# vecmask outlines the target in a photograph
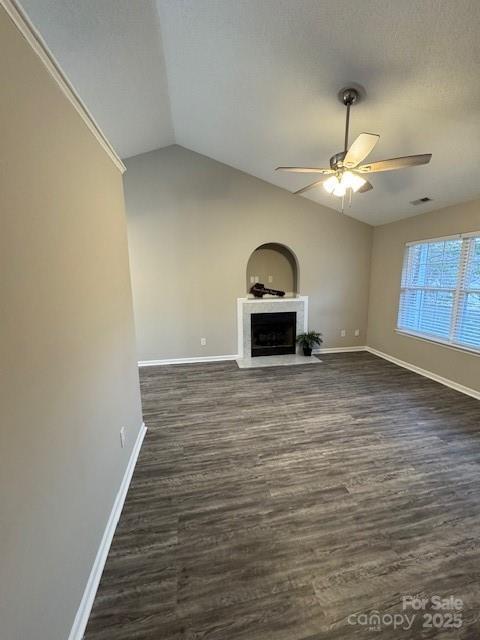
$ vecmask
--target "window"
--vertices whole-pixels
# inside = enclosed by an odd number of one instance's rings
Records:
[[[404,260],[402,275],[400,301],[397,328],[401,331],[469,349],[480,351],[480,233],[476,233],[407,244]]]

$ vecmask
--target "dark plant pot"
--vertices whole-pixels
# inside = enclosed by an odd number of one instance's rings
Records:
[[[303,352],[304,356],[311,356],[312,354],[312,348],[310,347],[303,347]]]

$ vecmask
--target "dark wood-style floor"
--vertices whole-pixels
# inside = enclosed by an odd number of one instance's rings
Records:
[[[349,638],[480,638],[480,402],[365,353],[323,356],[324,365],[241,370],[233,363],[143,368],[141,378],[145,419],[148,430],[99,589],[86,634],[88,640],[314,640]],[[453,595],[464,600],[461,629],[422,628],[423,616],[417,616],[410,630],[394,629],[386,621],[380,633],[363,624],[349,624],[349,615],[376,610],[381,614],[401,612],[401,596],[420,594],[424,597]]]

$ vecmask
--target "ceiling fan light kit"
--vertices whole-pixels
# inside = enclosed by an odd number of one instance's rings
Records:
[[[346,109],[346,116],[344,146],[344,150],[333,155],[330,159],[330,168],[300,167],[277,167],[276,170],[298,173],[319,173],[330,178],[317,180],[293,193],[300,195],[322,184],[325,190],[330,194],[342,198],[342,212],[343,210],[343,199],[348,192],[350,203],[353,192],[364,193],[373,189],[373,185],[363,176],[367,174],[406,168],[430,163],[431,154],[425,154],[400,157],[367,164],[360,164],[371,152],[378,142],[380,136],[376,134],[362,133],[358,136],[349,148],[348,144],[350,117],[350,108],[361,99],[359,93],[355,88],[345,88],[338,94]]]
[[[357,192],[361,187],[365,185],[367,181],[362,177],[350,171],[344,171],[339,178],[338,175],[332,176],[323,182],[323,186],[326,191],[336,196],[343,197],[345,194],[347,189],[351,188],[353,192]]]

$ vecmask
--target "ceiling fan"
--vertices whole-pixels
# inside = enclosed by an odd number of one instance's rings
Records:
[[[360,164],[371,153],[378,141],[380,136],[376,134],[366,133],[361,133],[349,148],[348,143],[350,112],[350,107],[359,101],[359,92],[354,88],[345,88],[340,93],[340,98],[347,109],[345,129],[344,150],[333,155],[330,159],[330,168],[302,167],[277,167],[276,170],[298,173],[318,173],[329,177],[318,180],[298,190],[294,194],[301,194],[321,184],[328,193],[342,198],[342,212],[343,210],[343,199],[348,192],[350,200],[353,192],[363,193],[372,190],[373,186],[364,176],[373,173],[401,169],[426,164],[430,161],[432,154],[425,154],[400,157],[364,164]]]

